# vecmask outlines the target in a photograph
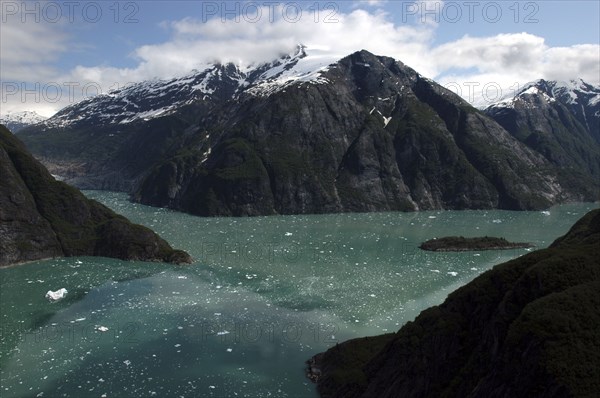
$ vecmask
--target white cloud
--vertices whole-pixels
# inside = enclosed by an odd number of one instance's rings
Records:
[[[382,6],[390,0],[356,0],[353,5],[354,7],[355,8],[367,6],[374,7],[378,7]]]
[[[131,54],[138,62],[134,68],[116,68],[109,65],[90,67],[77,66],[68,72],[58,75],[49,68],[56,56],[65,51],[66,40],[58,25],[49,30],[33,33],[13,31],[11,36],[21,38],[19,43],[27,43],[34,56],[28,55],[17,49],[20,44],[11,44],[16,55],[7,58],[12,72],[24,65],[20,76],[24,79],[34,76],[57,81],[86,83],[93,82],[105,91],[118,85],[157,77],[165,78],[184,74],[209,62],[232,62],[242,65],[271,60],[292,50],[299,42],[310,48],[330,51],[341,57],[358,50],[365,49],[379,55],[391,56],[414,68],[423,75],[437,79],[444,84],[455,83],[464,87],[463,96],[468,98],[468,82],[476,82],[482,87],[488,84],[488,95],[492,96],[495,84],[503,88],[505,94],[509,86],[540,78],[565,80],[576,76],[595,84],[600,84],[599,46],[595,44],[579,45],[568,47],[549,47],[541,37],[526,33],[502,34],[486,37],[466,37],[436,46],[433,42],[438,26],[430,21],[420,24],[394,24],[392,16],[380,10],[370,12],[360,9],[334,15],[337,23],[323,23],[323,14],[319,14],[319,23],[314,23],[315,15],[305,12],[300,20],[295,22],[283,17],[280,11],[274,13],[274,22],[267,17],[272,10],[262,9],[262,16],[252,23],[253,15],[223,22],[219,16],[206,21],[189,18],[161,23],[170,36],[164,43],[150,43],[139,47]],[[5,54],[3,25],[2,59],[4,64]],[[39,74],[27,68],[32,65],[41,69]],[[37,35],[48,37],[50,41],[41,41]],[[56,108],[68,104],[64,102],[53,104]],[[477,102],[482,99],[479,90]],[[34,29],[48,29],[42,26]]]
[[[496,88],[500,86],[502,95],[513,94],[516,88],[526,83],[540,78],[563,81],[579,77],[591,84],[600,85],[600,46],[596,44],[577,45],[569,47],[549,47],[541,37],[525,33],[518,34],[501,34],[491,37],[475,38],[466,36],[454,42],[445,44],[432,49],[431,56],[435,61],[436,77],[439,82],[456,92],[461,90],[464,98],[480,107],[488,105],[496,98]],[[464,73],[445,73],[449,70],[460,70]]]
[[[34,16],[21,17],[21,4],[17,2],[11,2],[0,0],[1,17],[0,30],[0,79],[4,81],[11,80],[27,80],[34,76],[44,79],[55,76],[57,72],[53,67],[53,62],[68,50],[68,36],[64,31],[61,21],[52,22],[40,18],[38,22]]]

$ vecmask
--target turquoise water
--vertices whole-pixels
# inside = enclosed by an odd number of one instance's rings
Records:
[[[456,253],[421,252],[417,247],[423,240],[446,235],[501,236],[513,241],[527,241],[543,248],[565,232],[579,217],[598,205],[576,204],[553,207],[548,214],[532,212],[484,211],[354,214],[244,218],[199,218],[175,212],[129,203],[125,194],[92,191],[85,193],[133,220],[153,228],[173,245],[189,252],[197,261],[189,267],[85,257],[49,260],[0,270],[0,353],[1,397],[60,396],[70,397],[227,396],[316,396],[314,386],[304,377],[304,361],[316,353],[349,338],[394,331],[425,308],[443,301],[447,294],[497,263],[525,254],[527,250]],[[51,304],[44,298],[45,292],[65,287],[69,292],[64,300]]]

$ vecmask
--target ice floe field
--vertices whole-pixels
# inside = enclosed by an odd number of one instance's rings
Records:
[[[175,247],[188,251],[197,261],[185,267],[88,257],[48,260],[0,270],[0,393],[2,397],[31,397],[268,396],[316,396],[314,387],[304,376],[304,360],[338,342],[351,338],[394,331],[427,307],[442,302],[448,293],[500,262],[527,253],[527,249],[500,251],[449,253],[422,252],[417,245],[428,239],[449,235],[496,236],[545,248],[595,204],[574,204],[555,207],[546,212],[473,211],[282,216],[251,218],[203,218],[129,203],[125,194],[92,191],[86,193],[136,222],[150,226]],[[45,298],[47,292],[64,289],[68,292],[56,301]]]

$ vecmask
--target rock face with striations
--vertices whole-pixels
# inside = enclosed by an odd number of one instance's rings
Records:
[[[0,266],[41,259],[62,256],[103,256],[129,260],[158,261],[178,263],[188,263],[192,261],[187,253],[172,249],[168,244],[148,228],[130,223],[126,218],[118,215],[99,203],[88,199],[76,189],[54,179],[45,168],[28,153],[21,142],[0,124]]]
[[[226,216],[441,209],[541,209],[560,202],[595,200],[600,183],[580,180],[560,170],[542,154],[508,133],[502,126],[455,95],[396,60],[361,51],[340,59],[324,60],[301,46],[295,54],[243,71],[232,65],[218,65],[184,78],[162,82],[146,82],[69,107],[42,124],[19,133],[30,149],[54,171],[78,186],[89,188],[127,190],[134,200],[149,205],[172,208],[203,216]]]
[[[265,95],[242,94],[236,103],[228,103],[207,125],[207,139],[198,135],[181,151],[154,167],[135,192],[134,198],[145,204],[170,207],[201,215],[245,215],[409,210],[486,208],[537,209],[565,200],[591,200],[598,188],[562,177],[549,161],[513,137],[498,124],[452,93],[391,58],[381,57],[362,51],[342,59],[321,74],[324,84],[303,83],[293,84]]]
[[[576,223],[566,235],[558,239],[549,247],[497,266],[451,294],[443,304],[425,310],[413,322],[409,322],[396,333],[345,342],[311,359],[310,376],[318,381],[318,389],[322,397],[382,397],[425,398],[454,397],[477,398],[530,398],[595,397],[600,389],[598,362],[600,355],[600,314],[598,310],[600,303],[600,209],[589,213]]]
[[[541,154],[565,176],[571,175],[571,180],[585,181],[594,186],[600,179],[600,88],[586,83],[581,80],[565,82],[538,80],[524,86],[514,97],[503,100],[487,108],[484,112],[502,125],[509,133],[532,149]]]

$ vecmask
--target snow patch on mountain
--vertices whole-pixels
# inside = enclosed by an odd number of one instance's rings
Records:
[[[223,101],[234,100],[245,94],[256,96],[267,96],[284,89],[292,84],[300,83],[323,84],[329,81],[321,75],[341,58],[316,49],[307,52],[306,47],[299,45],[294,52],[270,63],[246,66],[214,64],[204,65],[187,75],[170,79],[158,79],[137,83],[80,101],[63,109],[44,123],[46,128],[65,128],[82,123],[98,125],[125,124],[140,120],[147,120],[168,115],[186,105],[201,101]]]
[[[567,105],[590,106],[596,106],[600,101],[600,87],[589,84],[580,79],[574,79],[567,81],[548,81],[541,79],[527,83],[514,95],[509,95],[504,97],[487,108],[514,108],[517,103],[521,101],[524,103],[525,96],[536,96],[542,98],[548,102],[559,101]]]
[[[248,93],[259,96],[267,96],[284,89],[290,84],[299,82],[306,83],[320,84],[329,82],[326,78],[322,77],[323,72],[328,71],[332,65],[337,62],[339,58],[328,53],[317,50],[313,50],[307,54],[305,46],[299,46],[297,52],[293,55],[267,65],[264,72],[257,77],[254,82],[248,81]]]
[[[5,125],[8,129],[14,133],[28,126],[40,123],[46,120],[47,118],[38,114],[34,111],[28,111],[10,112],[10,111],[5,114],[0,116],[0,124]]]

